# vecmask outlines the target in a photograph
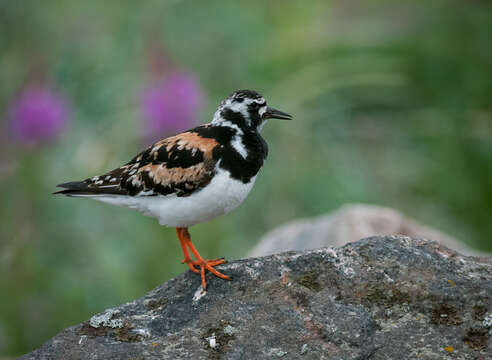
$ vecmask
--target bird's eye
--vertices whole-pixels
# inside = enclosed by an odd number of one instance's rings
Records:
[[[258,109],[260,106],[260,104],[258,102],[254,101],[251,105],[254,109]]]

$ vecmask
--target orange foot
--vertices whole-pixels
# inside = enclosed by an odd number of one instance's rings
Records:
[[[206,287],[205,270],[209,271],[216,276],[222,279],[227,280],[232,280],[229,276],[223,274],[216,270],[214,267],[221,264],[226,263],[225,259],[204,260],[200,255],[192,243],[191,238],[187,229],[188,228],[177,228],[177,234],[181,244],[184,255],[184,258],[181,263],[186,263],[192,272],[201,274],[202,287],[205,291]],[[197,260],[193,260],[190,255],[188,248],[193,254]],[[199,266],[198,270],[195,266]]]
[[[209,260],[200,260],[187,262],[188,265],[193,272],[201,274],[202,285],[203,289],[207,289],[206,288],[205,269],[209,271],[216,276],[222,279],[227,280],[232,280],[229,276],[221,273],[213,267],[227,262],[223,259]],[[195,266],[199,266],[200,270],[196,269]]]

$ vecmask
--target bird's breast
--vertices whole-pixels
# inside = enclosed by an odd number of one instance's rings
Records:
[[[208,221],[218,216],[228,213],[240,205],[246,198],[253,186],[256,178],[256,175],[247,183],[234,179],[228,171],[218,168],[216,174],[208,185],[186,197],[168,196],[154,196],[141,199],[138,208],[144,214],[158,218],[161,225],[180,227],[187,227],[196,224]]]

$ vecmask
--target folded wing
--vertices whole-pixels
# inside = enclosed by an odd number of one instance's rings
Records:
[[[77,182],[71,182],[57,185],[66,189],[55,193],[73,196],[123,195],[130,196],[153,196],[174,194],[178,196],[187,196],[207,185],[211,180],[215,172],[215,168],[219,157],[221,145],[214,139],[200,136],[198,132],[191,130],[175,136],[159,141],[138,155],[126,164],[105,174]]]

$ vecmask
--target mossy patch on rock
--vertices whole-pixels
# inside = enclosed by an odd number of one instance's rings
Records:
[[[475,350],[481,350],[487,347],[488,337],[489,337],[489,333],[488,329],[484,328],[469,328],[466,332],[464,338],[465,343],[471,348]]]
[[[113,335],[117,341],[126,342],[132,342],[141,341],[141,335],[131,332],[132,326],[127,322],[123,322],[123,326],[118,328],[113,328],[106,326],[95,327],[91,326],[89,322],[84,322],[78,333],[81,335],[85,335],[91,337],[104,337],[109,335]]]
[[[158,308],[163,307],[167,305],[168,301],[166,298],[160,297],[161,298],[157,298],[149,299],[149,300],[145,302],[145,305],[146,309],[151,310],[157,309]]]
[[[301,285],[315,292],[319,292],[322,288],[322,287],[319,281],[318,282],[319,273],[313,270],[312,270],[305,272],[302,276],[296,279],[296,282]]]
[[[487,308],[485,306],[477,304],[473,308],[474,312],[473,313],[473,317],[474,319],[479,321],[483,321],[487,312]]]
[[[131,332],[132,327],[129,323],[125,322],[124,321],[123,327],[115,329],[114,330],[115,337],[117,341],[126,342],[137,342],[142,340],[140,335],[133,332]]]
[[[97,327],[98,328],[92,327],[89,323],[89,321],[85,321],[82,325],[81,329],[79,330],[79,334],[88,336],[93,337],[105,336],[107,335],[110,328],[105,326]]]
[[[214,360],[221,359],[223,354],[227,353],[230,349],[229,342],[236,338],[234,334],[235,330],[231,323],[225,321],[221,321],[220,326],[216,327],[210,327],[201,337],[204,343],[204,347],[208,352],[208,358]]]
[[[443,303],[434,307],[432,311],[431,318],[431,322],[438,325],[460,325],[463,321],[462,317],[459,315],[457,310],[455,306],[450,304]]]
[[[405,303],[410,304],[411,298],[409,294],[400,290],[394,286],[384,287],[377,286],[373,287],[371,285],[367,287],[365,296],[364,296],[362,301],[370,304],[374,304],[385,307],[391,307],[395,305],[399,305]]]

